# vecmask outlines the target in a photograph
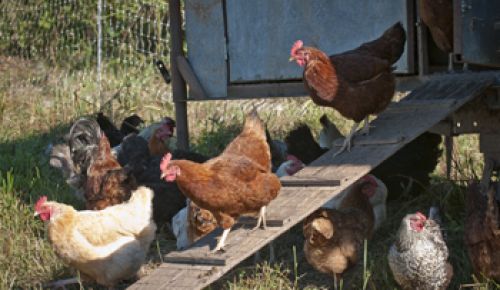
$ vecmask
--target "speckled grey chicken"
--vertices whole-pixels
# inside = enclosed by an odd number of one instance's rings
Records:
[[[406,215],[402,221],[399,229],[395,243],[390,248],[388,257],[389,265],[392,271],[394,278],[403,289],[422,290],[438,290],[447,288],[453,275],[453,268],[448,261],[448,249],[443,239],[440,227],[433,219],[428,219],[421,212]]]

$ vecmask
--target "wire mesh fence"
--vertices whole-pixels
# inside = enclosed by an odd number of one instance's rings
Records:
[[[20,56],[26,58],[44,59],[57,63],[83,64],[87,66],[96,64],[99,52],[97,44],[100,37],[102,42],[100,52],[106,64],[134,65],[146,62],[156,58],[168,60],[169,46],[168,29],[169,25],[168,12],[168,2],[163,0],[153,0],[147,1],[137,0],[125,1],[115,0],[89,1],[67,0],[9,0],[0,2],[0,54]],[[98,22],[101,18],[102,32],[98,33]],[[101,17],[97,16],[98,10],[102,11]]]

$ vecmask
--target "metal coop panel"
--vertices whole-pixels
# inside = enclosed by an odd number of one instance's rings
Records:
[[[363,0],[352,1],[346,0],[255,0],[251,1],[245,0],[186,0],[186,33],[189,61],[206,92],[209,98],[228,97],[228,86],[232,85],[287,82],[300,79],[302,71],[297,65],[288,62],[290,49],[295,40],[300,39],[307,45],[317,46],[329,54],[337,53],[354,48],[364,42],[375,39],[386,29],[397,21],[401,21],[408,32],[408,24],[413,22],[413,1],[404,1],[382,0],[377,1]],[[397,73],[413,73],[412,25],[405,52],[397,64]]]
[[[455,42],[457,47],[456,52],[461,53],[463,61],[476,64],[499,67],[500,65],[500,1],[496,0],[461,0],[455,7],[460,16],[457,20],[459,22],[454,26],[458,28],[455,32]]]

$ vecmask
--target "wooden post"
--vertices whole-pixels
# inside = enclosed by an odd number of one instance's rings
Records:
[[[452,167],[453,153],[454,144],[453,141],[453,135],[451,134],[449,135],[445,135],[446,158],[446,175],[448,180],[452,179],[451,178]]]
[[[178,69],[177,60],[177,56],[184,56],[183,53],[182,21],[180,0],[169,0],[170,28],[171,42],[170,61],[172,80],[172,91],[175,108],[177,133],[177,145],[178,149],[189,150],[189,139],[187,113],[187,95],[186,84]]]
[[[420,16],[420,8],[418,4],[417,6],[417,42],[418,66],[419,76],[421,77],[428,74],[429,65],[428,58],[428,31],[426,26],[423,22]]]

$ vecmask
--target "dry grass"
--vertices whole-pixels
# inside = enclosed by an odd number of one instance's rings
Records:
[[[150,123],[166,115],[173,115],[171,95],[161,78],[152,67],[140,67],[116,74],[105,74],[102,86],[102,98],[98,97],[94,71],[68,71],[58,68],[11,58],[1,58],[0,63],[0,85],[0,233],[4,238],[0,239],[0,288],[40,288],[42,284],[57,279],[70,277],[72,271],[63,265],[53,252],[46,239],[43,224],[32,217],[33,202],[41,195],[82,208],[82,204],[75,199],[59,174],[48,166],[45,150],[49,143],[57,142],[74,118],[96,112],[104,99],[103,109],[109,112],[113,107],[113,120],[118,121],[130,113],[137,113]],[[388,220],[368,244],[366,272],[361,264],[347,274],[344,281],[344,289],[362,289],[364,276],[369,275],[367,289],[397,289],[396,285],[388,268],[386,254],[402,217],[408,212],[417,210],[426,211],[432,203],[444,204],[451,259],[456,271],[451,289],[458,289],[461,284],[475,283],[463,243],[463,227],[464,181],[474,176],[480,176],[482,160],[477,148],[478,136],[463,136],[456,139],[455,161],[453,178],[458,182],[449,182],[444,179],[444,166],[442,162],[435,171],[432,185],[416,197],[402,192],[398,198],[388,204]],[[325,112],[345,131],[350,124],[331,110],[317,107],[306,98],[288,98],[290,99],[198,102],[188,103],[191,143],[195,149],[206,154],[216,154],[237,134],[244,114],[250,108],[257,105],[274,138],[281,139],[297,122],[306,122],[317,133],[319,126],[318,117]],[[255,264],[249,259],[209,288],[214,289],[325,289],[332,287],[331,278],[316,272],[307,264],[302,253],[303,239],[300,224],[276,240],[277,264]],[[174,249],[175,244],[172,238],[161,232],[152,246],[146,274],[161,263],[161,256]],[[494,289],[492,283],[483,285],[481,289]]]

